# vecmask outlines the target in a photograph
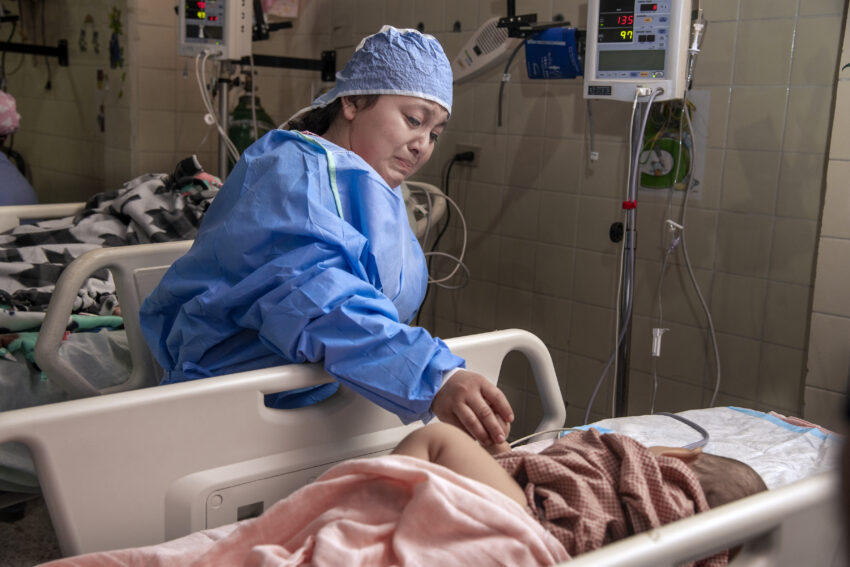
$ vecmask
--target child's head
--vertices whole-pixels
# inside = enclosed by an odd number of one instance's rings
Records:
[[[742,462],[733,459],[700,452],[696,458],[687,463],[696,474],[709,505],[712,508],[767,490],[765,483],[759,475],[749,466]]]
[[[682,460],[694,471],[703,490],[709,507],[713,508],[768,489],[763,480],[753,469],[741,461],[721,456],[704,453],[700,449],[692,450],[681,448],[655,446],[648,449],[655,455],[672,457]]]

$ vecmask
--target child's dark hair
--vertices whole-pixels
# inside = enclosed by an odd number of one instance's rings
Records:
[[[710,454],[702,453],[693,461],[688,464],[696,474],[705,494],[708,505],[713,508],[768,489],[762,478],[749,466],[737,460]]]
[[[325,133],[342,110],[342,96],[325,106],[308,111],[301,116],[293,119],[282,127],[287,130],[307,131],[321,135]],[[377,101],[380,95],[376,94],[370,94],[366,95],[353,95],[346,97],[352,101],[358,108],[365,109],[374,105]]]

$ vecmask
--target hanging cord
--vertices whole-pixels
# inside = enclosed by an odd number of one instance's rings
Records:
[[[654,408],[658,386],[657,359],[660,354],[660,336],[667,330],[663,328],[662,293],[663,279],[670,254],[680,243],[688,273],[706,317],[714,355],[715,383],[709,407],[714,407],[721,383],[721,370],[718,344],[711,314],[695,276],[686,245],[686,214],[690,195],[694,185],[695,160],[691,160],[689,165],[688,180],[683,201],[679,223],[668,220],[668,226],[679,231],[678,237],[674,237],[665,255],[658,286],[658,303],[659,309],[658,326],[654,329],[652,363],[653,385],[650,408],[650,413],[654,413]],[[682,147],[684,136],[684,126],[686,123],[691,140],[696,140],[688,104],[687,96],[690,89],[686,89],[683,97],[678,136],[679,156],[682,156]],[[698,18],[694,25],[694,36],[693,45],[690,51],[689,78],[693,71],[694,63],[699,52],[700,36],[704,25],[700,23],[702,18],[700,9]],[[677,169],[673,178],[674,184],[679,175],[681,157],[677,161]],[[670,203],[672,203],[673,188],[671,188]]]
[[[607,375],[609,369],[616,358],[617,352],[626,334],[633,310],[632,302],[630,302],[624,318],[623,324],[617,337],[615,348],[611,355],[598,380],[586,408],[584,423],[588,424],[591,408],[599,390]],[[630,160],[628,196],[630,201],[635,202],[636,186],[637,162],[643,147],[642,143],[636,143],[634,149],[630,148],[629,156]],[[641,121],[638,140],[642,140],[645,131],[646,123],[654,101],[664,90],[657,89],[650,94],[646,110]],[[624,259],[626,277],[634,281],[634,269],[635,251],[633,245]],[[630,209],[627,213],[634,215],[634,209]],[[634,137],[630,135],[630,144],[633,144]],[[619,301],[616,307],[619,311]],[[624,240],[629,236],[624,235]]]
[[[203,52],[203,60],[201,60],[201,53],[197,54],[195,60],[195,73],[201,96],[207,114],[212,120],[224,142],[229,155],[235,164],[239,160],[240,154],[232,141],[222,126],[218,117],[217,113],[214,109],[206,86],[206,76],[205,69],[207,60],[210,54],[206,48]]]
[[[437,251],[438,244],[445,233],[450,223],[451,215],[451,208],[447,208],[446,213],[446,219],[431,248],[425,255],[429,259],[428,263],[429,275],[431,270],[431,263],[430,258],[436,256],[441,256],[450,258],[456,261],[455,267],[448,276],[437,279],[430,279],[429,283],[436,284],[449,289],[459,289],[466,286],[466,282],[459,286],[452,286],[440,285],[451,279],[461,268],[469,277],[469,272],[462,260],[465,255],[467,243],[467,236],[468,232],[465,220],[460,208],[449,196],[450,176],[453,165],[458,162],[467,161],[471,161],[474,157],[471,152],[465,152],[454,155],[448,165],[444,185],[443,196],[456,210],[462,226],[462,232],[463,238],[461,252],[459,258]]]
[[[469,151],[452,156],[447,166],[442,193],[439,197],[444,199],[455,208],[461,221],[463,237],[461,253],[458,258],[443,252],[439,252],[436,250],[439,243],[446,231],[450,222],[451,214],[451,208],[446,208],[446,219],[429,251],[425,253],[429,278],[428,283],[447,289],[461,289],[467,285],[470,278],[470,273],[468,268],[463,262],[467,245],[468,232],[465,220],[460,208],[449,196],[451,171],[454,164],[459,161],[470,161],[474,158]],[[431,275],[432,258],[436,256],[447,257],[456,262],[455,267],[448,276],[432,280]],[[444,283],[455,275],[460,268],[467,277],[461,284],[453,286]],[[426,246],[431,229],[430,218],[429,218],[422,244]],[[422,302],[423,306],[430,294],[432,285],[426,287],[426,293]],[[421,313],[421,308],[416,316],[415,323],[418,327]],[[430,195],[428,199],[430,212]]]
[[[593,162],[598,161],[599,157],[598,151],[596,151],[595,140],[595,136],[593,116],[592,105],[592,99],[586,99],[586,105],[587,119],[589,143],[589,153],[588,155],[589,161]]]
[[[693,186],[693,176],[691,176],[684,198],[680,223],[683,227],[681,231],[682,250],[689,276],[697,294],[705,314],[713,347],[715,359],[715,369],[716,373],[715,384],[711,400],[709,405],[714,406],[718,395],[721,382],[721,372],[719,351],[716,334],[711,314],[700,288],[697,282],[689,256],[687,248],[685,226],[688,198]],[[692,140],[694,135],[693,128],[689,113],[686,113],[686,121]]]
[[[524,38],[515,48],[511,54],[504,69],[501,79],[498,96],[498,127],[502,127],[502,108],[503,94],[505,85],[510,79],[509,69],[512,62],[521,47],[525,45],[526,41]]]
[[[255,141],[259,139],[256,110],[256,97],[255,72],[253,53],[249,53],[251,80],[251,103],[252,119],[253,137]]]

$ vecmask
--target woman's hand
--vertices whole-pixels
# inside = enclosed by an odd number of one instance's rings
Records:
[[[449,423],[465,430],[485,447],[506,441],[509,425],[514,420],[514,414],[506,397],[496,386],[480,374],[466,370],[459,370],[445,382],[435,396],[431,406],[433,412],[441,422]]]

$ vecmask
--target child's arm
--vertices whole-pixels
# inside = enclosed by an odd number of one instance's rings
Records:
[[[525,507],[527,503],[523,489],[492,457],[487,451],[468,435],[457,427],[443,423],[433,423],[417,430],[407,436],[394,450],[393,454],[407,455],[444,466],[459,474],[484,483],[500,491]]]

